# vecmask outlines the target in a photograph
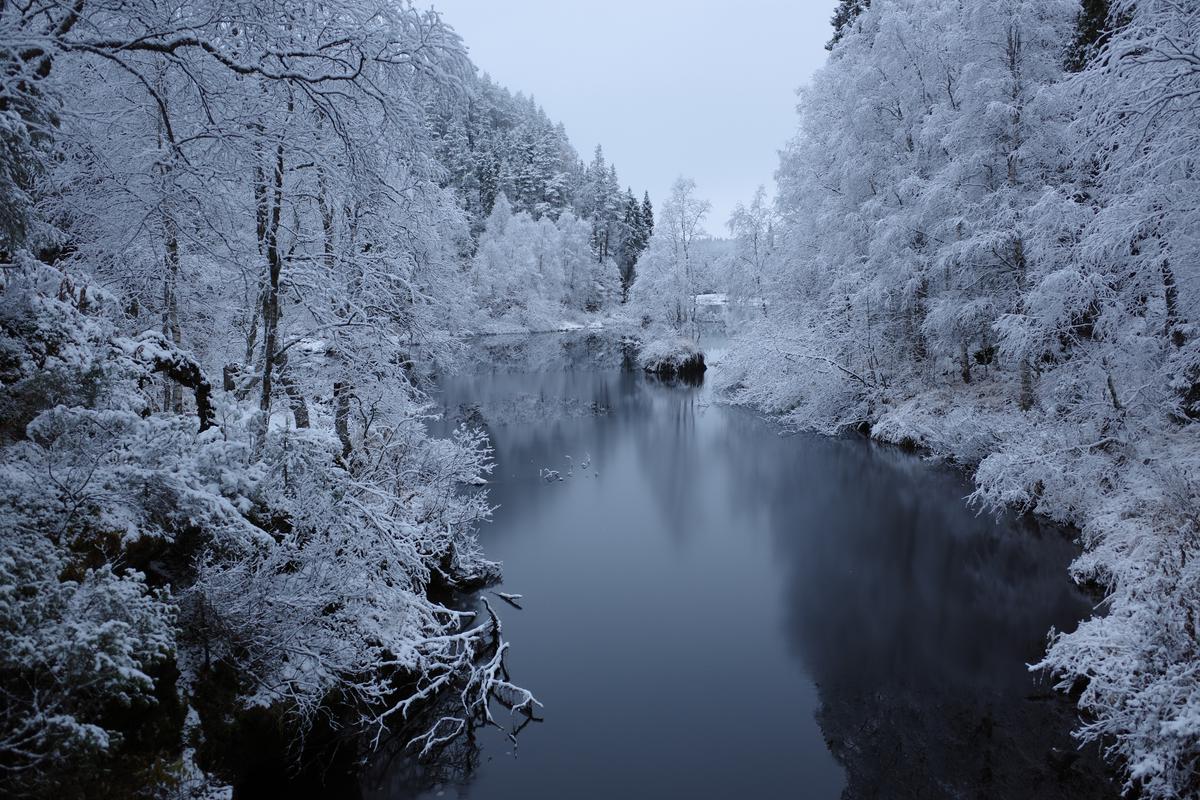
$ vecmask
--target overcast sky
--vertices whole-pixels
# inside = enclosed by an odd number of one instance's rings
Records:
[[[835,0],[480,0],[425,0],[421,5],[433,4],[463,37],[477,66],[511,90],[532,94],[554,120],[563,122],[573,143],[587,161],[598,142],[617,167],[623,186],[630,184],[638,195],[648,189],[657,207],[680,173],[695,178],[700,194],[713,202],[708,229],[720,234],[735,203],[748,202],[757,184],[772,190],[778,150],[795,130],[795,91],[824,62]]]

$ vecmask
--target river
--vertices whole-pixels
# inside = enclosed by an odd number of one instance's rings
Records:
[[[716,404],[708,387],[664,383],[633,370],[619,341],[577,333],[479,343],[470,366],[442,380],[440,397],[447,419],[483,423],[492,439],[497,467],[489,488],[498,510],[480,535],[486,553],[504,563],[503,592],[522,594],[520,611],[490,596],[503,619],[512,677],[545,704],[540,717],[513,740],[488,732],[424,766],[386,747],[360,779],[367,798],[860,798],[1100,798],[1117,795],[1096,755],[1077,752],[1069,735],[1073,708],[1025,666],[1038,659],[1050,628],[1071,629],[1093,606],[1066,576],[1077,547],[1060,531],[1025,519],[979,515],[964,502],[970,487],[961,471],[861,439],[787,435],[744,410]]]

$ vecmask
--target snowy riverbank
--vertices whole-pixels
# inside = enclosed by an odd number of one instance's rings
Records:
[[[1024,414],[1013,404],[996,404],[992,386],[982,385],[972,391],[931,389],[886,408],[875,417],[871,435],[880,440],[915,445],[975,466],[976,491],[970,500],[984,508],[1008,506],[1037,513],[1078,528],[1085,551],[1071,566],[1073,579],[1103,589],[1105,596],[1095,615],[1073,631],[1052,632],[1045,658],[1034,667],[1051,671],[1063,691],[1082,690],[1078,702],[1084,720],[1078,734],[1087,739],[1099,737],[1126,761],[1130,776],[1187,785],[1200,740],[1200,684],[1197,680],[1196,616],[1200,607],[1200,512],[1197,504],[1200,446],[1191,427],[1150,431],[1128,418],[1109,431],[1059,425],[1049,413]],[[1001,396],[1015,396],[1011,386]]]
[[[1060,418],[1050,397],[1027,412],[1019,409],[1020,381],[1010,372],[995,371],[965,385],[948,374],[904,381],[902,387],[879,393],[862,392],[855,377],[814,359],[764,358],[760,343],[736,345],[716,379],[727,399],[766,411],[794,427],[833,432],[853,427],[868,429],[873,439],[921,450],[972,468],[976,490],[968,500],[983,511],[1011,508],[1077,527],[1084,552],[1071,566],[1071,577],[1105,592],[1095,614],[1073,631],[1051,631],[1045,658],[1032,668],[1049,670],[1062,691],[1077,692],[1082,721],[1076,735],[1085,740],[1099,739],[1127,768],[1131,780],[1165,786],[1187,784],[1200,742],[1200,684],[1197,680],[1196,616],[1200,605],[1200,443],[1189,425],[1150,426],[1146,417],[1117,412],[1086,420]]]

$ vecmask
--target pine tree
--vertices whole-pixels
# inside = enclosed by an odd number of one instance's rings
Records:
[[[648,243],[654,229],[654,222],[653,207],[648,192],[645,192],[642,204],[641,214],[643,223],[645,240]]]
[[[826,49],[832,50],[848,32],[854,22],[871,4],[871,0],[840,0],[839,4],[831,21],[834,31],[833,36],[826,45]]]
[[[512,93],[483,75],[467,83],[463,103],[448,103],[437,108],[430,126],[438,159],[446,169],[442,185],[455,190],[461,206],[467,213],[474,236],[481,234],[497,194],[504,192],[516,211],[526,211],[536,219],[546,215],[555,220],[568,206],[579,216],[588,217],[586,167],[570,142],[564,126],[551,120],[534,98]]]
[[[606,163],[601,146],[597,146],[592,161],[585,170],[582,192],[581,216],[591,222],[593,252],[597,260],[601,262],[609,258],[615,230],[620,221],[622,208],[621,197],[615,166]]]
[[[598,260],[602,262],[612,256],[615,242],[619,237],[619,229],[623,213],[624,206],[615,165],[610,164],[602,185],[598,213],[596,222],[599,234],[600,249],[598,253]]]
[[[622,303],[627,296],[628,290],[634,279],[634,270],[637,259],[645,245],[641,206],[633,194],[631,189],[627,189],[624,202],[624,211],[621,226],[621,241],[617,260],[621,279]]]
[[[607,175],[607,165],[601,145],[597,145],[594,151],[593,159],[584,170],[580,201],[580,216],[589,219],[594,220],[598,217],[603,206],[602,195],[604,185]]]
[[[1110,37],[1112,29],[1110,24],[1111,8],[1109,0],[1082,0],[1074,38],[1067,51],[1065,63],[1066,68],[1072,72],[1082,71],[1088,63],[1104,46]]]

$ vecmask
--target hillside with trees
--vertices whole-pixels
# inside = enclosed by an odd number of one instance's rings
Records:
[[[238,747],[264,725],[278,725],[293,741],[330,724],[377,739],[383,730],[406,732],[420,753],[492,720],[492,702],[532,715],[537,701],[507,678],[498,619],[461,610],[453,596],[496,580],[499,568],[480,551],[474,531],[492,510],[480,485],[493,466],[484,434],[464,426],[445,439],[430,436],[427,388],[432,372],[456,360],[463,334],[478,327],[492,298],[592,311],[620,300],[622,271],[631,269],[643,222],[601,154],[587,167],[542,109],[478,76],[457,35],[439,16],[406,3],[81,2],[0,5],[0,263],[0,792],[8,796],[123,796],[176,789],[194,796],[230,777]]]
[[[648,193],[639,201],[629,188],[622,190],[616,169],[598,144],[589,163],[581,160],[561,124],[554,124],[532,98],[510,92],[483,75],[468,76],[463,95],[430,105],[436,157],[446,170],[441,183],[452,190],[473,234],[462,252],[473,259],[473,283],[477,306],[487,312],[475,327],[494,331],[553,330],[563,321],[577,321],[584,312],[592,314],[624,303],[637,260],[647,244],[653,225],[653,212]],[[582,242],[577,239],[580,229],[586,233]]]
[[[1200,601],[1196,532],[1200,523],[1200,343],[1196,323],[1200,294],[1200,183],[1196,182],[1200,144],[1200,6],[1167,0],[951,2],[916,0],[845,1],[838,7],[829,63],[800,94],[800,131],[784,151],[779,169],[778,246],[764,274],[764,318],[745,331],[723,378],[735,400],[777,413],[793,427],[830,432],[860,429],[883,441],[918,447],[973,468],[979,509],[1017,508],[1077,526],[1086,551],[1074,564],[1072,575],[1104,597],[1095,615],[1073,631],[1053,631],[1041,668],[1079,698],[1081,740],[1098,740],[1125,768],[1128,788],[1146,798],[1195,796],[1200,738],[1195,617]]]

